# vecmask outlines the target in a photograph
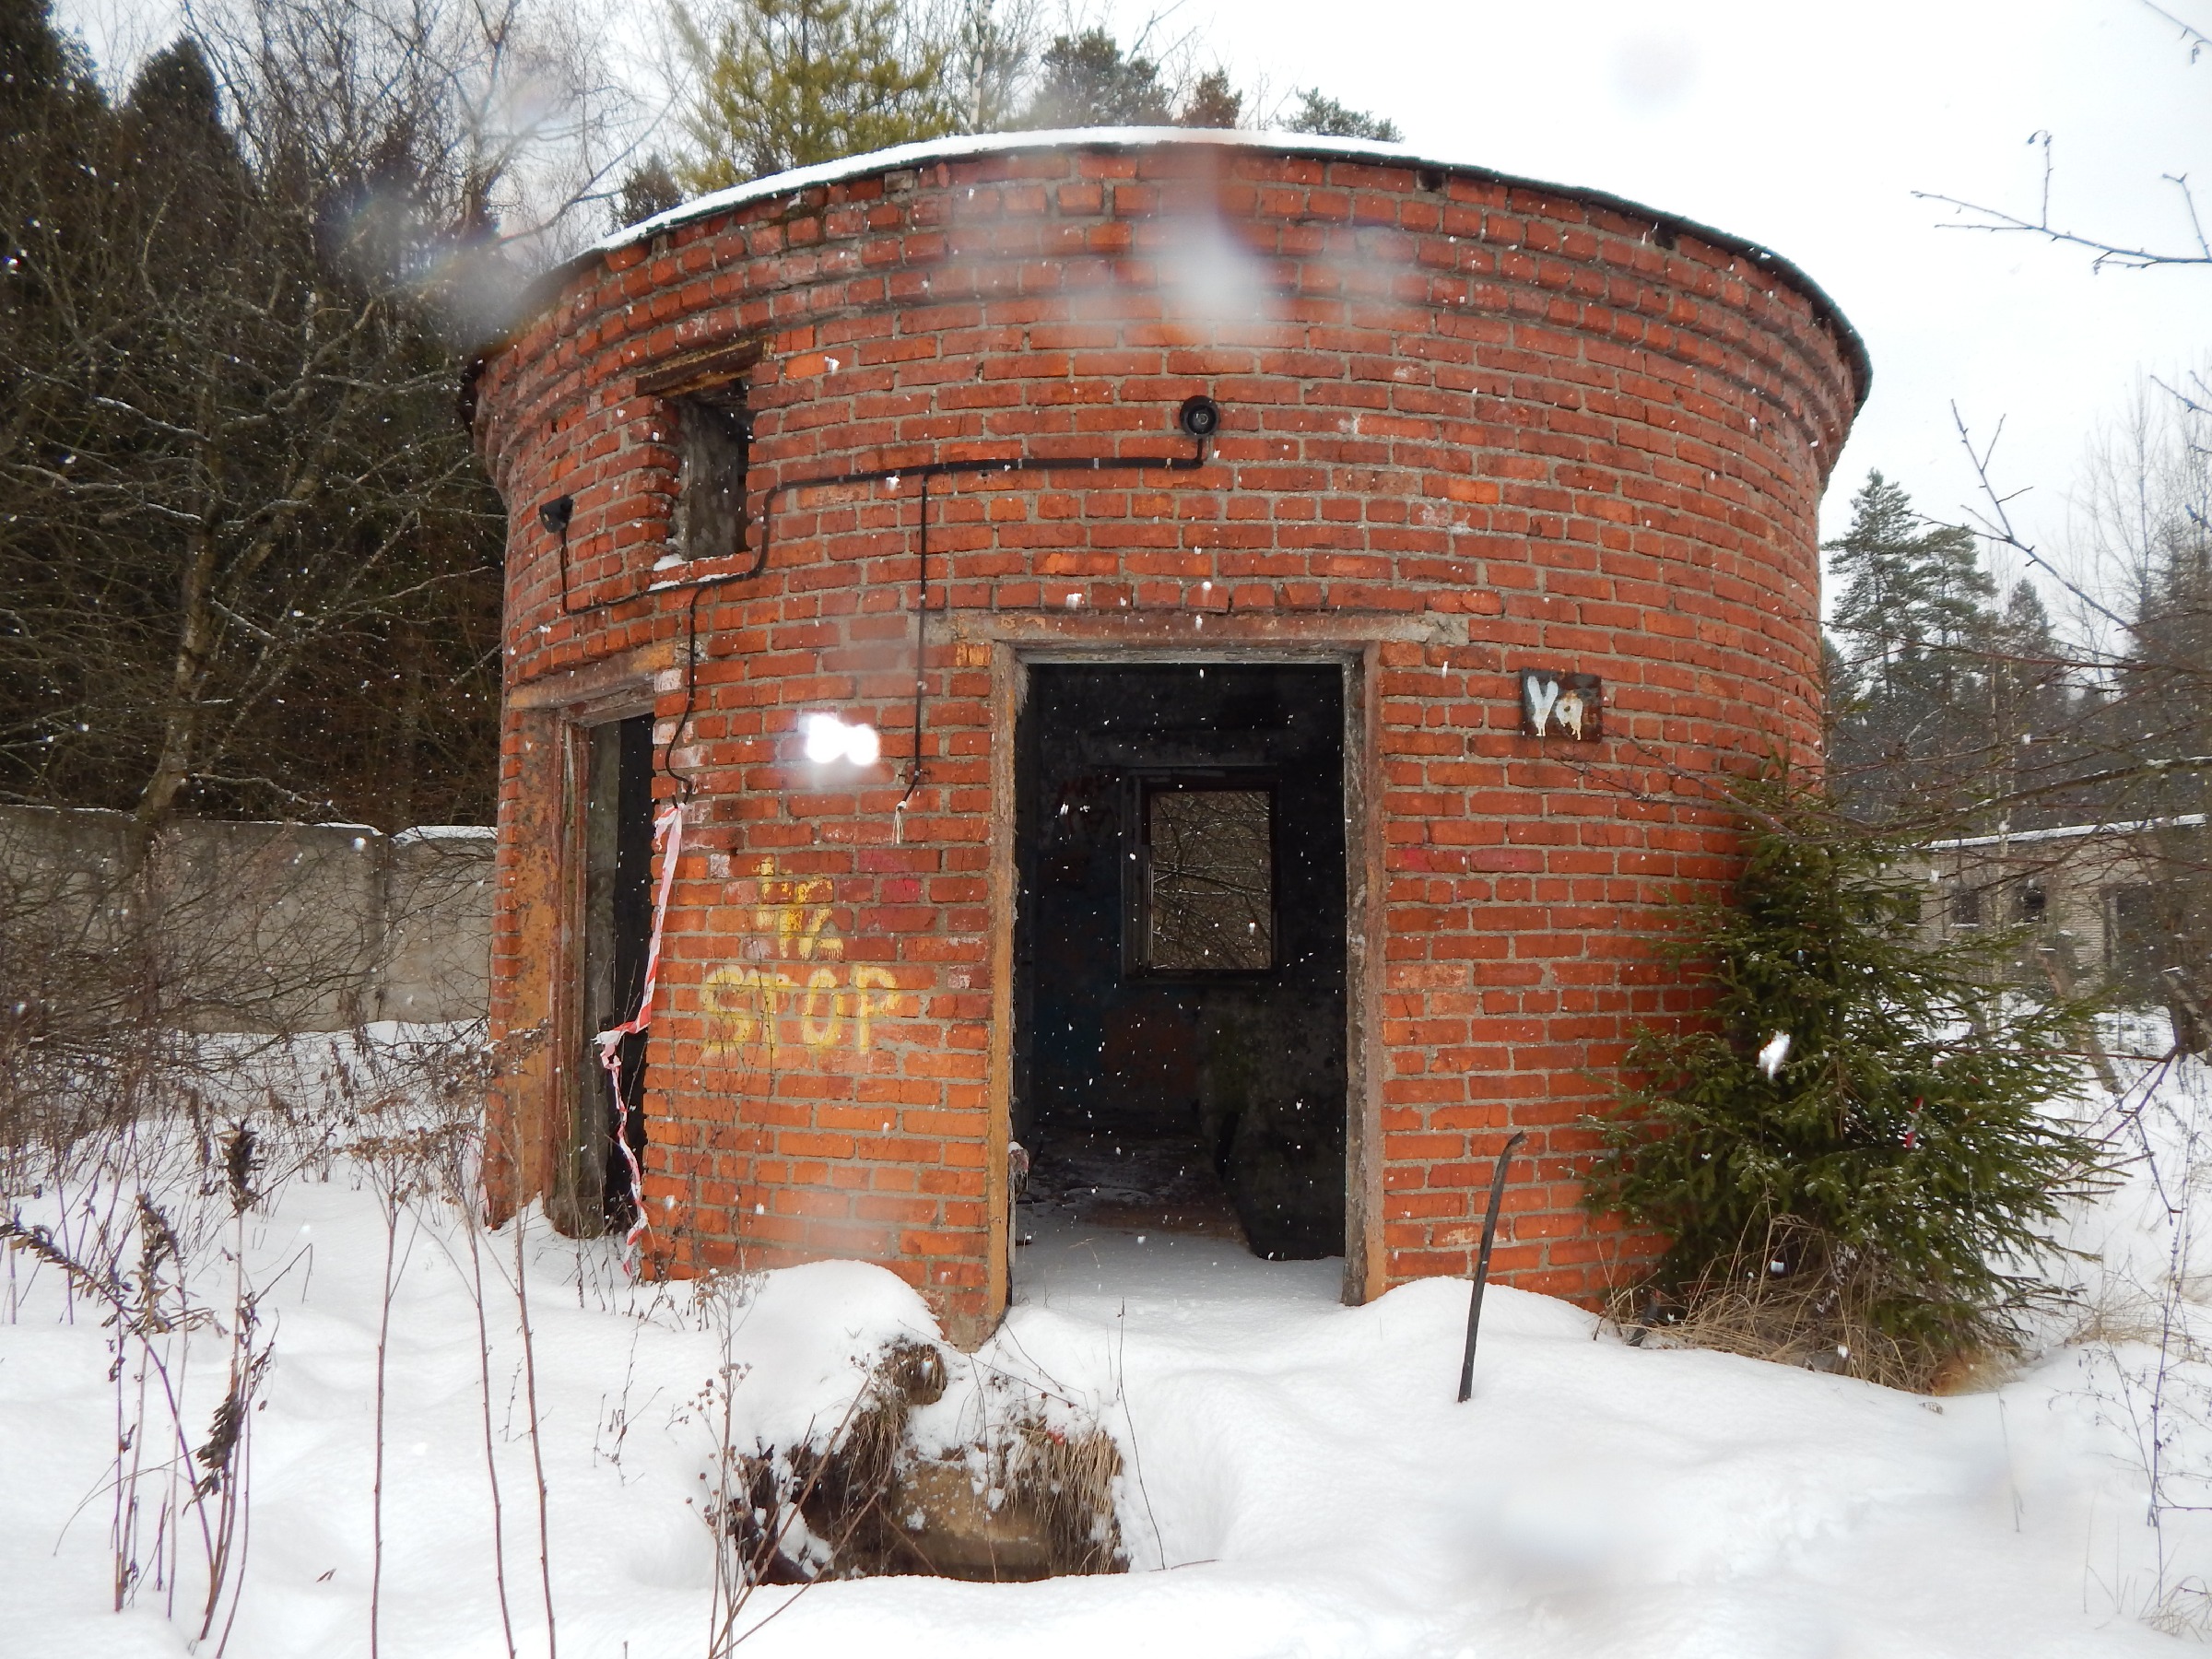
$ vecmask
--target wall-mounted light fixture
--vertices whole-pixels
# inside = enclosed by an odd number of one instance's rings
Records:
[[[538,509],[538,519],[547,534],[564,538],[573,517],[574,504],[572,496],[564,494],[543,502]]]
[[[1198,394],[1186,399],[1180,407],[1178,418],[1182,429],[1194,439],[1206,440],[1217,433],[1220,420],[1219,406],[1209,396]]]

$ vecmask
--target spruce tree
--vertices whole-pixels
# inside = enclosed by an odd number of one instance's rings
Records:
[[[1984,631],[1984,677],[1991,757],[1987,791],[1996,801],[2012,803],[2000,809],[1999,822],[2012,830],[2026,830],[2083,821],[2084,806],[2049,786],[2099,765],[2085,723],[2095,705],[2087,692],[2076,687],[2072,653],[2062,648],[2035,585],[2024,580],[2013,584],[2002,612],[1992,617]]]
[[[1171,90],[1162,79],[1160,65],[1135,50],[1124,52],[1109,29],[1095,26],[1079,33],[1056,37],[1042,53],[1038,85],[1020,124],[1029,128],[1167,125],[1176,118]]]
[[[1710,1018],[1682,1030],[1643,1030],[1633,1041],[1615,1112],[1594,1123],[1605,1144],[1587,1185],[1589,1205],[1665,1234],[1670,1243],[1646,1288],[1653,1309],[1735,1346],[1892,1382],[1924,1384],[1947,1357],[2014,1345],[2041,1286],[2029,1271],[2063,1198],[2093,1178],[2098,1148],[2057,1114],[2078,1086],[2079,1006],[2030,1003],[1998,990],[2016,940],[1994,932],[1960,944],[1931,942],[1917,926],[1920,892],[1899,849],[1812,803],[1771,792],[1753,805],[1747,866],[1730,900],[1688,907],[1678,952],[1711,996]]]
[[[949,48],[912,23],[896,0],[727,0],[712,11],[675,10],[677,41],[694,79],[680,118],[697,153],[677,171],[681,183],[694,194],[720,189],[745,180],[958,131],[963,114],[944,82]]]
[[[2136,586],[2128,640],[2122,655],[2109,745],[2114,753],[2133,753],[2145,761],[2212,755],[2212,450],[2200,448],[2174,470],[2184,476],[2162,481],[2173,495],[2147,534]],[[2130,817],[2145,818],[2206,810],[2212,802],[2212,773],[2193,766],[2146,776],[2127,788],[2124,809]],[[2195,432],[2196,445],[2204,445],[2212,423],[2206,420]]]
[[[2141,495],[2133,615],[2109,700],[2098,714],[2099,762],[2116,777],[2099,792],[2106,820],[2137,826],[2125,843],[2138,868],[2130,877],[2150,886],[2148,922],[2124,954],[2127,982],[2118,988],[2132,997],[2165,1003],[2178,1045],[2200,1055],[2212,1055],[2212,834],[2203,818],[2212,807],[2212,409],[2192,403],[2178,412],[2164,462],[2145,478]]]
[[[1394,121],[1353,109],[1322,93],[1317,87],[1301,89],[1300,106],[1284,124],[1287,131],[1319,135],[1345,136],[1390,143],[1399,142],[1403,135]]]
[[[1982,795],[1992,759],[1983,645],[1995,619],[1989,607],[1994,585],[1980,566],[1973,536],[1957,526],[1927,526],[1902,489],[1874,471],[1853,502],[1853,520],[1845,536],[1829,545],[1831,572],[1841,586],[1831,625],[1852,683],[1852,700],[1834,709],[1830,765],[1836,794],[1854,815],[1876,821],[1959,809]]]

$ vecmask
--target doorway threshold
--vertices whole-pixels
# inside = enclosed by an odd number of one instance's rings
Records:
[[[1013,1304],[1107,1323],[1125,1317],[1155,1330],[1188,1327],[1193,1335],[1257,1335],[1292,1316],[1340,1304],[1344,1277],[1343,1257],[1272,1262],[1253,1254],[1224,1188],[1194,1139],[1063,1135],[1049,1138],[1016,1212]]]

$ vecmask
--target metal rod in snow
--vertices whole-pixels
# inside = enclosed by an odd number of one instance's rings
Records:
[[[1496,1163],[1491,1184],[1488,1208],[1483,1229],[1476,1271],[1472,1286],[1465,1348],[1456,1399],[1463,1404],[1470,1398],[1478,1330],[1486,1283],[1509,1163],[1515,1149],[1526,1139],[1526,1132],[1516,1131],[1508,1140]]]

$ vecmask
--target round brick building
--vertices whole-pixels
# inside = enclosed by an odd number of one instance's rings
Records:
[[[907,1276],[964,1339],[988,1330],[1024,1269],[1013,1197],[1031,1162],[1065,1190],[1130,1159],[1133,1206],[1214,1214],[1261,1254],[1345,1257],[1347,1298],[1472,1266],[1493,1159],[1521,1129],[1493,1270],[1512,1284],[1590,1298],[1639,1245],[1582,1211],[1577,1164],[1632,1026],[1690,1006],[1651,947],[1670,900],[1733,872],[1734,835],[1713,784],[1782,759],[1815,765],[1820,727],[1816,503],[1869,378],[1862,346],[1820,290],[1774,254],[1630,203],[1349,141],[1149,132],[1025,135],[907,147],[758,182],[636,226],[552,275],[535,310],[471,371],[476,430],[511,514],[493,1029],[503,1058],[488,1167],[495,1207],[540,1199],[565,1230],[632,1227],[660,1271],[855,1255]]]

